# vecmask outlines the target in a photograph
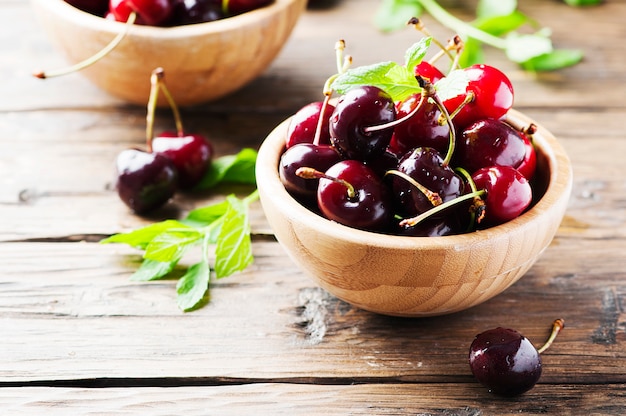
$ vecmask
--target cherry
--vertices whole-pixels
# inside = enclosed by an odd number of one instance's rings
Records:
[[[222,8],[225,14],[229,16],[235,15],[250,11],[270,4],[274,0],[222,0]]]
[[[530,181],[533,177],[536,169],[537,161],[537,157],[536,150],[533,144],[531,136],[534,132],[536,130],[536,126],[533,124],[520,133],[523,139],[525,148],[525,154],[524,158],[521,163],[517,166],[517,170],[523,175]]]
[[[168,201],[174,194],[177,188],[177,172],[172,161],[165,156],[136,149],[128,149],[121,152],[116,159],[117,180],[116,187],[120,199],[137,214],[143,214],[159,207]]]
[[[508,77],[498,69],[489,65],[479,64],[462,69],[470,80],[465,93],[445,101],[444,104],[452,116],[456,127],[461,129],[473,122],[482,119],[491,118],[498,119],[504,116],[513,105],[514,91],[511,83]]]
[[[146,135],[148,148],[155,153],[161,154],[172,160],[178,172],[179,185],[180,189],[190,189],[199,183],[209,168],[213,154],[213,147],[210,141],[201,135],[185,133],[179,109],[164,80],[164,72],[162,68],[156,68],[151,75],[151,92],[148,104],[148,119]],[[153,138],[153,123],[156,104],[159,92],[163,93],[169,104],[174,116],[177,131],[166,131]]]
[[[462,194],[464,189],[464,182],[449,165],[445,164],[444,159],[439,152],[432,148],[420,147],[408,152],[399,162],[397,171],[390,171],[392,187],[398,213],[402,216],[411,217],[429,210],[439,204],[456,198]]]
[[[360,229],[374,231],[384,231],[388,229],[392,214],[390,199],[387,188],[382,181],[371,168],[359,161],[353,160],[343,160],[330,167],[325,173],[305,168],[300,168],[298,174],[310,178],[319,178],[317,197],[318,206],[322,214],[329,219],[348,226]]]
[[[427,79],[433,84],[446,76],[436,67],[428,61],[421,61],[415,68],[415,74]]]
[[[170,18],[167,22],[167,26],[176,26],[208,22],[221,19],[225,17],[223,11],[222,11],[221,0],[174,0],[172,13]]]
[[[383,153],[389,144],[393,132],[393,128],[376,129],[376,127],[394,121],[396,117],[395,107],[391,96],[383,90],[375,86],[359,86],[351,89],[340,97],[331,116],[329,125],[332,145],[336,147],[340,153],[349,159],[366,160],[376,157]]]
[[[415,94],[400,102],[396,106],[398,119],[402,118],[414,111],[419,104],[420,106],[419,110],[406,121],[397,125],[394,130],[389,146],[392,151],[403,154],[416,147],[433,147],[444,155],[449,147],[450,133],[450,126],[445,121],[441,124],[442,115],[441,111],[434,101],[426,99],[420,104],[422,98],[422,94]]]
[[[286,150],[281,156],[279,164],[279,176],[283,184],[287,190],[293,197],[309,207],[316,205],[317,195],[318,179],[306,179],[301,177],[296,174],[297,170],[302,167],[309,167],[319,171],[324,172],[341,160],[341,157],[334,147],[327,145],[315,145],[312,143],[299,143]]]
[[[306,104],[294,114],[289,123],[286,139],[286,149],[298,143],[314,143],[319,121],[322,120],[320,128],[318,144],[330,144],[329,119],[335,108],[332,104],[327,104],[323,114],[321,114],[324,104],[323,100]]]
[[[471,371],[477,380],[495,394],[505,396],[514,396],[522,394],[532,388],[538,381],[542,373],[542,362],[540,354],[547,349],[564,326],[564,321],[558,318],[553,324],[551,335],[544,345],[538,351],[529,340],[520,333],[512,329],[500,327],[485,331],[477,335],[471,344],[469,352],[469,363]]]
[[[486,191],[485,203],[486,205],[484,219],[478,224],[484,226],[491,226],[500,224],[516,218],[524,212],[532,202],[532,190],[529,182],[520,172],[509,166],[493,166],[481,168],[472,175],[472,179],[476,187]]]
[[[173,0],[110,0],[109,6],[109,10],[113,15],[117,21],[124,22],[128,20],[131,13],[137,13],[137,19],[136,23],[156,26],[160,25],[170,18],[173,10]]]
[[[458,137],[454,163],[472,173],[483,167],[492,166],[510,166],[517,169],[527,158],[528,147],[524,135],[520,132],[504,122],[496,119],[484,119],[475,122],[466,127]]]
[[[109,0],[64,0],[69,4],[79,9],[92,14],[99,16],[104,16],[105,12],[108,10]]]

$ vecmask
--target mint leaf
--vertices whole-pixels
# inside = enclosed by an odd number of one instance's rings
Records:
[[[414,74],[414,70],[417,65],[422,62],[428,51],[431,45],[432,41],[432,37],[424,37],[418,42],[412,45],[405,53],[405,66],[409,71],[410,73]]]
[[[181,277],[177,283],[176,287],[177,293],[177,304],[180,309],[186,312],[191,310],[198,306],[199,304],[204,298],[208,290],[210,277],[210,269],[209,265],[205,260],[189,267],[186,274]]]
[[[224,221],[219,234],[215,251],[216,258],[214,267],[217,278],[222,278],[244,269],[253,262],[250,235],[250,227],[248,219],[248,212],[249,204],[229,195],[228,199],[230,206],[224,217]]]
[[[468,67],[475,64],[483,63],[485,59],[484,60],[484,55],[481,42],[478,41],[472,38],[468,38],[465,42],[464,48],[459,60],[459,66],[462,68]]]
[[[549,53],[553,51],[552,43],[550,39],[543,35],[539,34],[519,35],[521,34],[512,33],[507,37],[506,54],[511,61],[518,63],[526,62],[535,57]]]
[[[150,281],[159,279],[169,274],[173,270],[177,263],[177,261],[162,262],[148,259],[144,259],[139,268],[131,275],[130,280],[133,281]]]
[[[442,78],[434,84],[438,96],[441,101],[444,101],[462,94],[466,93],[470,80],[465,71],[461,70],[452,70],[446,77]]]
[[[190,211],[184,221],[187,223],[195,224],[197,226],[206,226],[212,223],[217,220],[225,214],[231,204],[226,200],[217,203],[212,205],[199,208]]]
[[[383,0],[376,11],[374,18],[374,23],[381,31],[388,32],[394,31],[405,27],[410,18],[419,16],[422,12],[422,8],[417,2],[409,0]]]
[[[179,260],[189,246],[200,241],[203,237],[203,233],[199,230],[189,227],[188,228],[170,229],[156,236],[152,240],[145,249],[144,258],[152,260],[164,262]]]
[[[501,36],[518,29],[529,21],[528,17],[522,13],[515,11],[507,15],[502,15],[479,19],[472,24],[479,29],[496,36]]]
[[[582,51],[569,49],[556,49],[549,53],[534,57],[522,63],[522,65],[526,70],[533,71],[551,71],[560,69],[574,65],[581,61],[583,57]]]
[[[255,167],[257,152],[252,149],[243,149],[238,154],[220,157],[212,162],[207,173],[196,187],[198,189],[207,189],[212,188],[221,183],[226,182],[256,185],[255,172]]]
[[[125,233],[118,233],[100,241],[101,244],[114,243],[123,243],[136,248],[145,249],[152,240],[158,235],[170,229],[185,227],[188,227],[184,224],[175,220],[166,220],[161,222],[153,224]]]

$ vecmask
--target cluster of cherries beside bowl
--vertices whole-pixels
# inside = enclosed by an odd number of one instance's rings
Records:
[[[109,19],[125,23],[133,12],[137,14],[136,24],[156,26],[176,26],[214,21],[253,10],[269,4],[274,0],[64,0],[69,4],[89,13]]]
[[[458,234],[503,223],[521,215],[533,202],[531,182],[536,166],[536,155],[532,140],[533,126],[514,127],[506,122],[506,116],[513,103],[514,94],[511,82],[504,73],[492,66],[481,64],[462,69],[468,81],[465,93],[443,100],[439,99],[433,84],[446,76],[428,61],[422,61],[414,70],[422,90],[396,103],[387,92],[375,85],[358,85],[343,93],[333,105],[328,100],[307,104],[294,115],[288,128],[285,149],[279,164],[280,178],[289,193],[302,204],[331,220],[355,228],[383,233],[416,236],[438,236]]]

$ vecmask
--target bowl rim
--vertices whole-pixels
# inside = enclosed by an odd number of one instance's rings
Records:
[[[571,193],[573,178],[571,163],[563,148],[554,135],[529,117],[513,109],[507,115],[507,121],[520,125],[536,124],[538,130],[533,136],[534,142],[545,158],[550,172],[545,191],[541,197],[531,208],[515,219],[496,226],[468,233],[447,236],[427,237],[404,236],[380,233],[352,228],[327,219],[311,211],[296,200],[287,192],[278,175],[278,163],[284,147],[284,139],[291,116],[279,124],[267,137],[260,146],[257,161],[257,184],[261,197],[261,204],[268,197],[281,202],[274,204],[286,216],[297,222],[306,222],[307,226],[340,241],[349,241],[356,244],[363,244],[382,247],[387,249],[426,248],[454,248],[482,241],[509,236],[513,233],[519,232],[542,218],[542,215],[554,210],[559,210],[567,204]]]
[[[212,34],[219,34],[230,31],[236,31],[269,19],[276,14],[280,14],[292,4],[300,2],[303,9],[306,5],[306,0],[274,0],[272,3],[257,9],[226,18],[210,22],[168,27],[163,27],[143,25],[134,25],[129,32],[128,36],[147,38],[168,39],[188,38],[198,36],[206,36]],[[32,7],[44,9],[44,15],[63,16],[66,20],[78,25],[87,27],[91,30],[106,32],[114,36],[124,31],[127,24],[100,17],[79,9],[71,5],[64,0],[31,0]]]

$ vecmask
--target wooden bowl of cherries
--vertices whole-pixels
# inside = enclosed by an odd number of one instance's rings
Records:
[[[151,85],[146,81],[155,68],[163,68],[168,75],[168,84],[179,105],[185,106],[215,100],[239,89],[257,77],[267,68],[283,47],[306,6],[307,0],[32,0],[32,4],[40,21],[54,43],[62,49],[73,67],[38,72],[37,77],[46,78],[80,68],[86,77],[103,90],[132,103],[143,105],[147,102]],[[166,101],[160,101],[159,106],[167,106]]]
[[[513,109],[514,90],[505,73],[490,65],[475,65],[442,73],[436,62],[423,59],[433,39],[425,37],[408,49],[405,63],[386,62],[355,68],[346,63],[325,83],[323,99],[305,106],[273,130],[260,147],[257,163],[257,183],[264,212],[279,242],[296,264],[323,288],[340,299],[365,310],[393,316],[420,317],[448,314],[475,306],[504,291],[525,274],[551,242],[564,215],[572,188],[572,172],[569,159],[556,138],[542,126]],[[338,55],[337,62],[351,61]],[[344,44],[336,52],[343,55]]]

